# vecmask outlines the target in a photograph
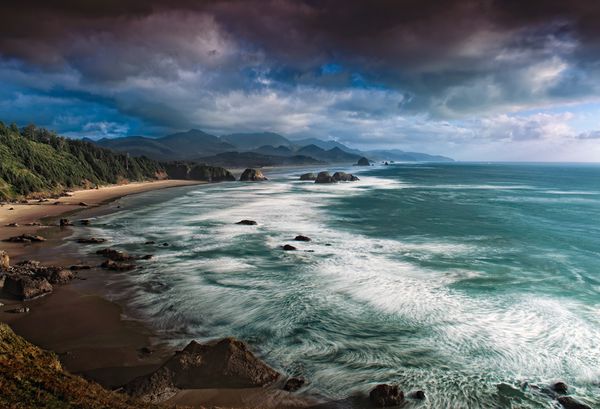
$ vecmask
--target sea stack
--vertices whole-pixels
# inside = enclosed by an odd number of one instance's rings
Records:
[[[357,166],[370,166],[370,161],[365,157],[361,157],[358,161],[356,165]]]
[[[268,180],[260,170],[256,169],[248,168],[242,174],[240,178],[240,181],[264,181]]]

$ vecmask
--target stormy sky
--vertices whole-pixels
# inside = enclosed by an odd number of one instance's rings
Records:
[[[476,0],[300,1],[284,0],[194,1],[190,0],[8,1],[0,3],[0,120],[24,125],[32,122],[69,136],[98,138],[131,135],[155,136],[196,127],[215,134],[252,131],[275,131],[292,138],[313,137],[336,140],[360,148],[395,148],[442,154],[466,160],[600,161],[600,2],[579,0]]]

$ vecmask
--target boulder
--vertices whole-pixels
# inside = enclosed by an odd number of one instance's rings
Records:
[[[307,181],[313,181],[317,179],[317,175],[316,174],[311,172],[312,173],[307,173],[303,174],[300,176],[300,180]]]
[[[312,240],[308,237],[303,235],[297,235],[294,239],[295,241],[299,241],[308,242]]]
[[[574,398],[570,396],[562,396],[557,399],[560,404],[566,409],[591,409],[591,407],[585,404],[578,401]]]
[[[23,300],[29,300],[52,292],[53,288],[46,278],[27,275],[10,274],[6,276],[3,289],[10,294]]]
[[[332,177],[329,173],[330,172],[322,171],[324,172],[319,172],[315,180],[315,183],[333,183],[334,181]]]
[[[551,385],[551,389],[555,392],[561,394],[566,394],[568,390],[568,386],[566,383],[562,382],[559,381]]]
[[[118,271],[128,271],[132,270],[136,268],[135,264],[127,263],[122,263],[116,262],[112,260],[107,260],[101,264],[101,267],[109,270]]]
[[[408,396],[413,399],[420,400],[424,400],[426,396],[424,391],[420,390],[415,390],[417,391],[410,392]]]
[[[332,178],[334,182],[344,182],[359,181],[358,177],[354,176],[354,175],[343,172],[335,172]]]
[[[379,384],[375,388],[370,391],[369,397],[372,403],[376,406],[381,407],[398,406],[403,403],[404,399],[404,393],[400,390],[398,385]]]
[[[5,270],[9,269],[10,265],[10,259],[6,251],[4,251],[0,250],[0,270]]]
[[[256,221],[244,219],[236,223],[236,224],[241,225],[257,225],[257,223]]]
[[[44,278],[51,284],[65,284],[74,278],[73,273],[70,271],[58,266],[43,266],[37,261],[28,260],[17,263],[16,265],[9,269],[9,274],[17,276],[32,276],[38,278]]]
[[[11,242],[23,243],[40,242],[46,241],[47,240],[43,237],[38,235],[26,234],[21,234],[23,235],[10,237],[9,239],[6,239],[6,241]]]
[[[304,378],[302,377],[292,377],[287,380],[284,385],[283,389],[290,392],[294,392],[302,388],[306,382]]]
[[[109,259],[113,261],[127,261],[133,259],[133,257],[131,256],[126,252],[109,248],[104,248],[106,249],[98,250],[96,254],[104,256]]]
[[[19,227],[19,224],[17,223],[13,223],[15,222],[6,224],[6,227]]]
[[[357,166],[370,166],[370,161],[365,157],[361,157],[358,161],[356,165]]]
[[[102,238],[90,237],[92,238],[79,238],[77,241],[77,243],[84,244],[100,244],[106,242],[106,239]]]
[[[123,387],[127,393],[137,398],[150,402],[161,402],[173,396],[179,389],[230,388],[241,388],[260,387],[271,384],[279,377],[279,373],[254,356],[245,343],[233,338],[226,338],[204,344],[192,341],[182,350],[169,359],[157,370],[151,374],[139,377]]]
[[[293,251],[297,250],[297,248],[291,245],[287,244],[283,246],[282,245],[282,249],[285,251]]]
[[[240,181],[264,181],[268,180],[261,171],[256,169],[249,168],[244,171],[240,177]]]

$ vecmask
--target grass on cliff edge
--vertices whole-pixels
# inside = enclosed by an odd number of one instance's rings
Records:
[[[40,408],[117,409],[161,408],[159,406],[137,401],[123,394],[106,390],[97,384],[68,373],[62,369],[60,362],[54,353],[40,349],[14,333],[7,324],[0,323],[0,407],[5,409]]]

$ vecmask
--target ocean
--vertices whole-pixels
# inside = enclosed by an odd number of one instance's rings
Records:
[[[420,389],[428,396],[422,407],[445,408],[550,408],[557,404],[546,389],[553,381],[566,381],[574,395],[594,407],[600,407],[600,166],[575,164],[417,163],[385,166],[338,168],[359,175],[360,181],[326,186],[297,180],[300,173],[316,169],[271,170],[268,183],[233,182],[151,192],[119,200],[120,211],[99,218],[90,229],[94,236],[110,237],[114,246],[137,254],[154,253],[155,257],[133,272],[112,273],[107,288],[112,299],[125,303],[134,316],[151,324],[163,340],[182,347],[191,339],[205,340],[232,335],[246,341],[270,364],[286,374],[306,376],[310,383],[303,392],[334,399],[369,391],[376,383],[399,383],[405,392]],[[310,242],[292,241],[298,233],[312,238]],[[236,225],[242,219],[256,220],[257,226]],[[282,251],[283,244],[295,245],[298,251]]]

